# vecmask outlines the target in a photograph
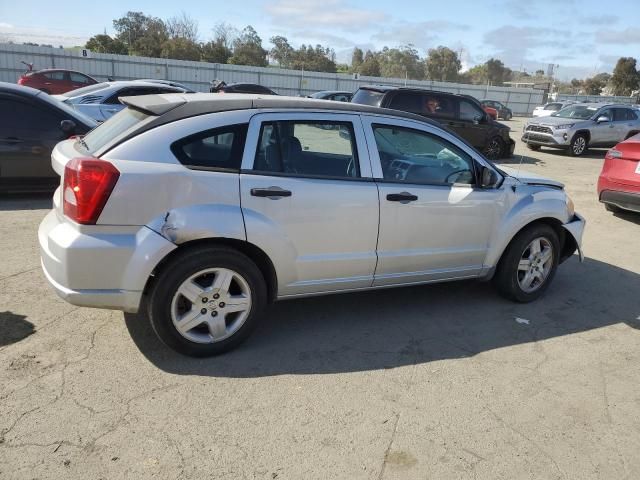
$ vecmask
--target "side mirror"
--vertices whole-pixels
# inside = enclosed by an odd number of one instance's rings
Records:
[[[495,187],[499,180],[498,174],[494,170],[487,167],[482,167],[481,174],[481,188],[491,188]]]
[[[71,135],[75,133],[76,127],[76,123],[71,120],[67,119],[60,121],[60,128],[64,134],[69,135]]]
[[[599,116],[596,121],[598,124],[601,123],[605,123],[610,121],[609,117],[605,116]]]

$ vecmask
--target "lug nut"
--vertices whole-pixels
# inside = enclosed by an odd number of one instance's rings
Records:
[[[213,295],[214,300],[215,299],[217,299],[221,296],[220,295],[216,293],[216,294]]]
[[[220,302],[219,306],[220,308],[224,308],[225,307],[225,303],[224,302]]]
[[[205,314],[207,313],[207,309],[206,308],[202,308],[201,310],[201,314]]]
[[[208,298],[204,297],[202,299],[202,303],[206,303],[208,302]]]
[[[212,317],[216,317],[218,314],[218,312],[216,311],[212,311],[211,314]]]

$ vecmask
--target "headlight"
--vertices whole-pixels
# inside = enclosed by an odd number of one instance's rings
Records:
[[[554,129],[559,130],[565,130],[570,128],[574,126],[574,124],[561,124],[563,125],[558,125],[554,126]]]
[[[566,198],[566,203],[568,212],[570,217],[573,217],[575,212],[575,207],[573,202],[571,198],[567,195]]]

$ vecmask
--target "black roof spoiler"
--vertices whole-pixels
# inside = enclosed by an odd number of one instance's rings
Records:
[[[173,93],[170,101],[160,95],[147,95],[137,96],[119,97],[118,100],[125,105],[148,115],[160,116],[188,102],[187,100],[174,94]]]

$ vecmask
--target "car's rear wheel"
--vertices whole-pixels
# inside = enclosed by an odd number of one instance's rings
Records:
[[[569,147],[569,154],[572,156],[580,156],[587,152],[588,146],[588,141],[586,135],[582,134],[577,134],[573,138]]]
[[[533,151],[539,151],[541,147],[542,146],[538,145],[527,144],[527,148]]]
[[[560,246],[557,234],[550,226],[543,224],[537,224],[525,229],[516,235],[505,251],[498,265],[494,279],[494,283],[498,291],[505,297],[515,301],[524,303],[532,301],[540,297],[548,287],[554,277],[559,261]]]
[[[496,136],[491,138],[484,149],[484,153],[487,158],[491,160],[495,160],[499,159],[503,156],[504,148],[504,141],[500,137]]]
[[[266,303],[266,285],[261,272],[251,260],[238,251],[224,247],[203,247],[190,250],[176,257],[160,271],[149,300],[149,317],[154,330],[163,343],[182,354],[199,357],[218,355],[234,348],[247,338],[256,325],[258,317]]]
[[[509,120],[511,120],[512,116],[512,114],[508,112],[507,112],[504,117],[504,119],[508,121]]]

